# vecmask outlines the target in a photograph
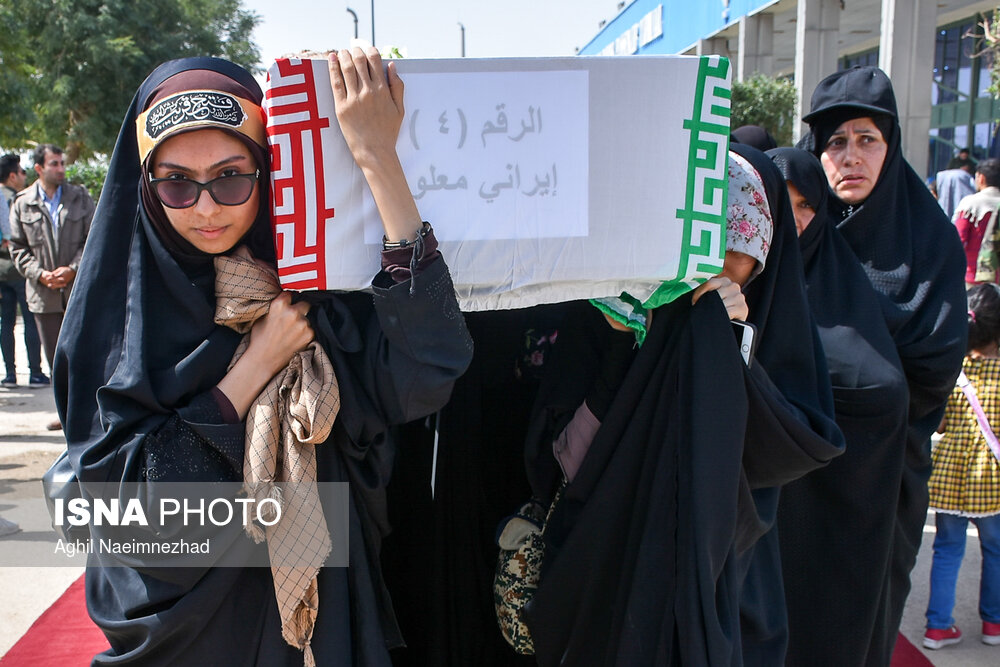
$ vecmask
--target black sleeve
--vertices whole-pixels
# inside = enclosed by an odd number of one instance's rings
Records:
[[[746,379],[750,418],[747,422],[743,461],[745,475],[751,489],[780,486],[825,465],[844,450],[843,436],[835,423],[819,410],[808,412],[801,406],[794,406],[772,382],[761,364],[755,364],[747,372]]]
[[[458,305],[453,284],[445,261],[439,257],[407,282],[396,283],[383,271],[373,281],[374,307],[377,326],[368,326],[366,348],[377,399],[389,424],[404,423],[437,411],[449,400],[454,381],[464,373],[472,359],[473,343]]]
[[[910,400],[908,421],[913,442],[927,442],[940,422],[947,399],[953,388],[966,352],[967,334],[967,309],[964,276],[965,263],[960,241],[952,226],[948,225],[940,236],[940,241],[934,252],[941,265],[934,277],[921,284],[923,303],[902,328],[893,334],[908,382]],[[928,263],[935,260],[923,260]]]

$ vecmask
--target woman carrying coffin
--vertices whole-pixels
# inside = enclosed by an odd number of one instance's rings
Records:
[[[685,297],[657,309],[643,346],[633,356],[598,312],[562,331],[553,361],[552,383],[544,381],[528,446],[529,477],[536,496],[550,499],[567,462],[553,453],[553,443],[583,402],[598,420],[591,443],[555,509],[544,534],[548,546],[539,589],[526,611],[539,665],[741,665],[739,606],[748,548],[767,530],[771,509],[750,495],[754,488],[777,486],[821,465],[841,451],[840,435],[832,421],[832,402],[805,301],[793,231],[789,225],[772,237],[764,268],[746,289],[750,321],[757,325],[761,345],[750,369],[740,357],[723,300],[728,288],[718,282],[720,298],[701,292],[695,306]],[[741,156],[730,157],[739,178],[730,178],[730,189],[744,185],[757,206],[745,210],[747,217],[771,215],[758,172]]]
[[[877,542],[882,550],[888,539],[888,572],[879,589],[868,592],[880,601],[870,641],[864,664],[888,665],[910,585],[909,577],[920,543],[927,510],[927,481],[930,471],[930,436],[939,423],[962,362],[966,336],[964,257],[956,232],[902,154],[895,99],[888,76],[876,67],[857,67],[834,74],[821,81],[812,97],[812,111],[803,118],[811,127],[799,146],[820,158],[831,194],[825,212],[832,220],[818,223],[815,240],[808,228],[802,239],[813,266],[808,289],[816,294],[813,311],[827,332],[833,352],[828,351],[838,387],[838,417],[847,432],[864,435],[875,461],[861,466],[856,458],[843,463],[858,476],[808,479],[784,498],[779,517],[786,574],[798,577],[789,593],[794,658],[796,642],[807,641],[812,648],[803,660],[836,665],[836,645],[856,639],[829,632],[834,616],[840,626],[857,628],[841,616],[856,613],[841,597],[855,582],[829,575],[845,566],[844,553],[826,549],[818,536],[833,531],[850,533],[858,516],[871,518],[870,531],[883,521],[873,515],[894,507],[895,516],[890,536],[881,527]],[[869,296],[858,302],[849,300],[841,290],[848,286],[864,295],[846,250],[852,251],[871,286],[906,379],[906,433],[896,445],[888,423],[866,432],[876,404],[897,415],[902,390],[895,372],[896,360],[886,349],[880,323],[859,320],[859,303],[876,312]],[[808,586],[822,585],[833,603],[818,609]],[[846,494],[853,498],[860,514],[843,514],[832,507]],[[805,568],[827,575],[807,583]],[[831,224],[848,248],[831,241]],[[852,539],[860,557],[871,548]],[[877,360],[870,368],[857,358],[862,355]],[[838,273],[845,276],[845,286],[832,277]],[[854,344],[863,341],[872,347],[861,349]]]
[[[208,57],[171,61],[157,68],[140,87],[124,120],[62,332],[55,368],[57,405],[65,427],[70,458],[87,496],[101,483],[144,482],[148,498],[162,496],[165,482],[243,481],[244,454],[256,441],[246,436],[248,409],[272,377],[315,338],[336,376],[328,418],[336,417],[326,441],[315,445],[315,463],[302,482],[350,482],[348,567],[318,569],[305,593],[275,590],[278,574],[267,568],[233,567],[236,550],[227,551],[213,567],[153,567],[105,553],[90,553],[87,572],[88,611],[112,644],[93,664],[179,665],[284,665],[319,664],[390,665],[388,647],[402,643],[379,571],[378,547],[386,525],[384,489],[393,454],[386,428],[440,408],[472,352],[446,267],[409,194],[394,148],[402,116],[402,84],[391,64],[386,78],[377,52],[357,49],[332,55],[330,69],[338,118],[348,146],[371,187],[384,227],[388,246],[370,295],[316,295],[312,307],[279,294],[250,330],[249,345],[230,369],[241,335],[215,322],[217,266],[248,252],[273,280],[275,256],[269,220],[269,170],[259,87],[251,75],[233,63]],[[234,548],[247,541],[241,527],[236,534],[220,533]]]

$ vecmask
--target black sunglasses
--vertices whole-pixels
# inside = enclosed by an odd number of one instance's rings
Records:
[[[204,183],[185,178],[168,178],[150,179],[150,183],[162,204],[168,208],[181,209],[191,207],[197,202],[203,190],[207,190],[212,198],[217,204],[227,206],[238,206],[249,200],[259,176],[259,169],[251,174],[242,174],[224,175]]]

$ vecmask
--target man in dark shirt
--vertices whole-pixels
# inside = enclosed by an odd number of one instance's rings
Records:
[[[5,373],[0,386],[9,388],[17,385],[15,361],[15,323],[19,306],[22,318],[24,342],[26,348],[29,368],[29,387],[49,386],[49,378],[42,373],[40,340],[35,321],[28,308],[25,291],[25,280],[16,270],[8,248],[9,229],[9,215],[4,215],[0,220],[0,231],[4,240],[0,243],[0,352],[4,361]],[[0,158],[0,195],[8,206],[12,204],[18,192],[24,188],[27,173],[21,166],[19,156],[11,153]]]

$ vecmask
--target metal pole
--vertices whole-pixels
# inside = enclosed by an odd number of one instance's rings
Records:
[[[464,23],[458,22],[461,30],[461,57],[466,57],[465,40],[465,28]]]
[[[358,17],[355,11],[350,8],[347,8],[346,11],[352,15],[354,24],[354,38],[357,39],[358,37]]]
[[[375,46],[375,19],[374,0],[371,0],[371,18],[372,24],[371,28],[372,32],[372,45]]]

